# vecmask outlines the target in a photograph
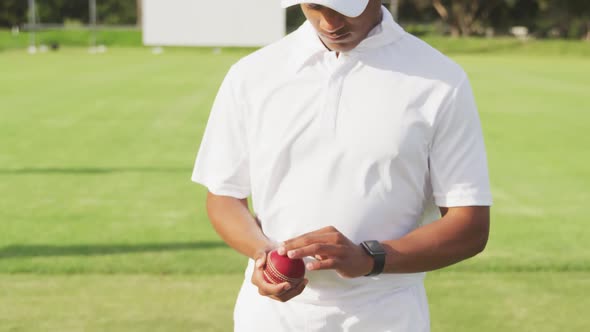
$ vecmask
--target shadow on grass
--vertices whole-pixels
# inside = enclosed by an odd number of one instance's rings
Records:
[[[0,169],[0,175],[6,174],[15,175],[24,174],[22,175],[31,174],[68,174],[77,175],[119,173],[189,173],[193,170],[186,168],[161,168],[139,167],[123,167],[101,168],[90,168],[82,167],[80,168],[26,168],[4,169]]]
[[[195,250],[219,248],[227,248],[227,244],[220,242],[206,241],[208,242],[180,243],[137,244],[104,245],[98,244],[64,246],[54,245],[17,245],[7,246],[0,249],[0,259],[30,257],[45,257],[68,256],[93,256],[121,254],[155,252],[174,251]]]

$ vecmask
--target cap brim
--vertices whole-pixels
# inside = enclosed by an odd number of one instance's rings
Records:
[[[358,17],[363,13],[367,6],[369,0],[281,0],[281,6],[284,8],[290,7],[290,6],[303,3],[311,3],[321,5],[327,7],[344,15],[350,17]]]

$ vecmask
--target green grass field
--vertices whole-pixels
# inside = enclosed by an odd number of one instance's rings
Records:
[[[156,57],[143,48],[116,48],[103,55],[90,55],[83,48],[30,56],[21,50],[0,52],[0,331],[230,331],[233,301],[241,281],[245,259],[224,246],[207,222],[204,206],[205,189],[190,182],[191,169],[215,93],[228,67],[247,51],[225,50],[216,55],[207,49],[175,49]],[[587,132],[590,128],[590,58],[581,56],[530,55],[520,51],[515,54],[452,54],[469,73],[480,109],[488,151],[495,202],[491,237],[486,251],[475,259],[429,275],[427,282],[431,304],[433,332],[476,331],[582,331],[589,327],[585,311],[590,305],[590,229],[587,225],[586,203],[590,200],[590,174]]]
[[[487,38],[452,38],[436,35],[426,35],[421,37],[438,49],[446,53],[479,54],[516,54],[527,55],[531,54],[556,56],[563,55],[590,56],[590,43],[573,40],[560,40],[562,39],[520,41],[514,38],[507,37]],[[86,47],[90,43],[92,32],[85,29],[70,28],[63,30],[48,30],[38,31],[35,36],[37,45],[57,43],[66,47]],[[138,29],[107,29],[99,29],[96,33],[96,42],[110,47],[142,47],[142,32]],[[14,35],[10,30],[0,29],[0,51],[14,49],[24,49],[30,44],[30,33],[24,32]]]

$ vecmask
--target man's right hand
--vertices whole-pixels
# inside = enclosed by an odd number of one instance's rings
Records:
[[[309,280],[305,279],[297,284],[293,284],[286,282],[275,285],[264,280],[263,272],[266,264],[266,259],[268,251],[262,250],[256,254],[254,271],[252,275],[251,281],[258,289],[260,295],[269,297],[280,302],[285,302],[299,295],[305,288]]]

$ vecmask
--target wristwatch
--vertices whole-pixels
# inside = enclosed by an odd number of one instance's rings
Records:
[[[371,272],[364,276],[374,276],[379,275],[383,271],[385,263],[385,251],[383,247],[379,241],[369,240],[370,241],[365,241],[361,243],[362,248],[366,251],[366,253],[372,257],[374,261],[373,268]]]

